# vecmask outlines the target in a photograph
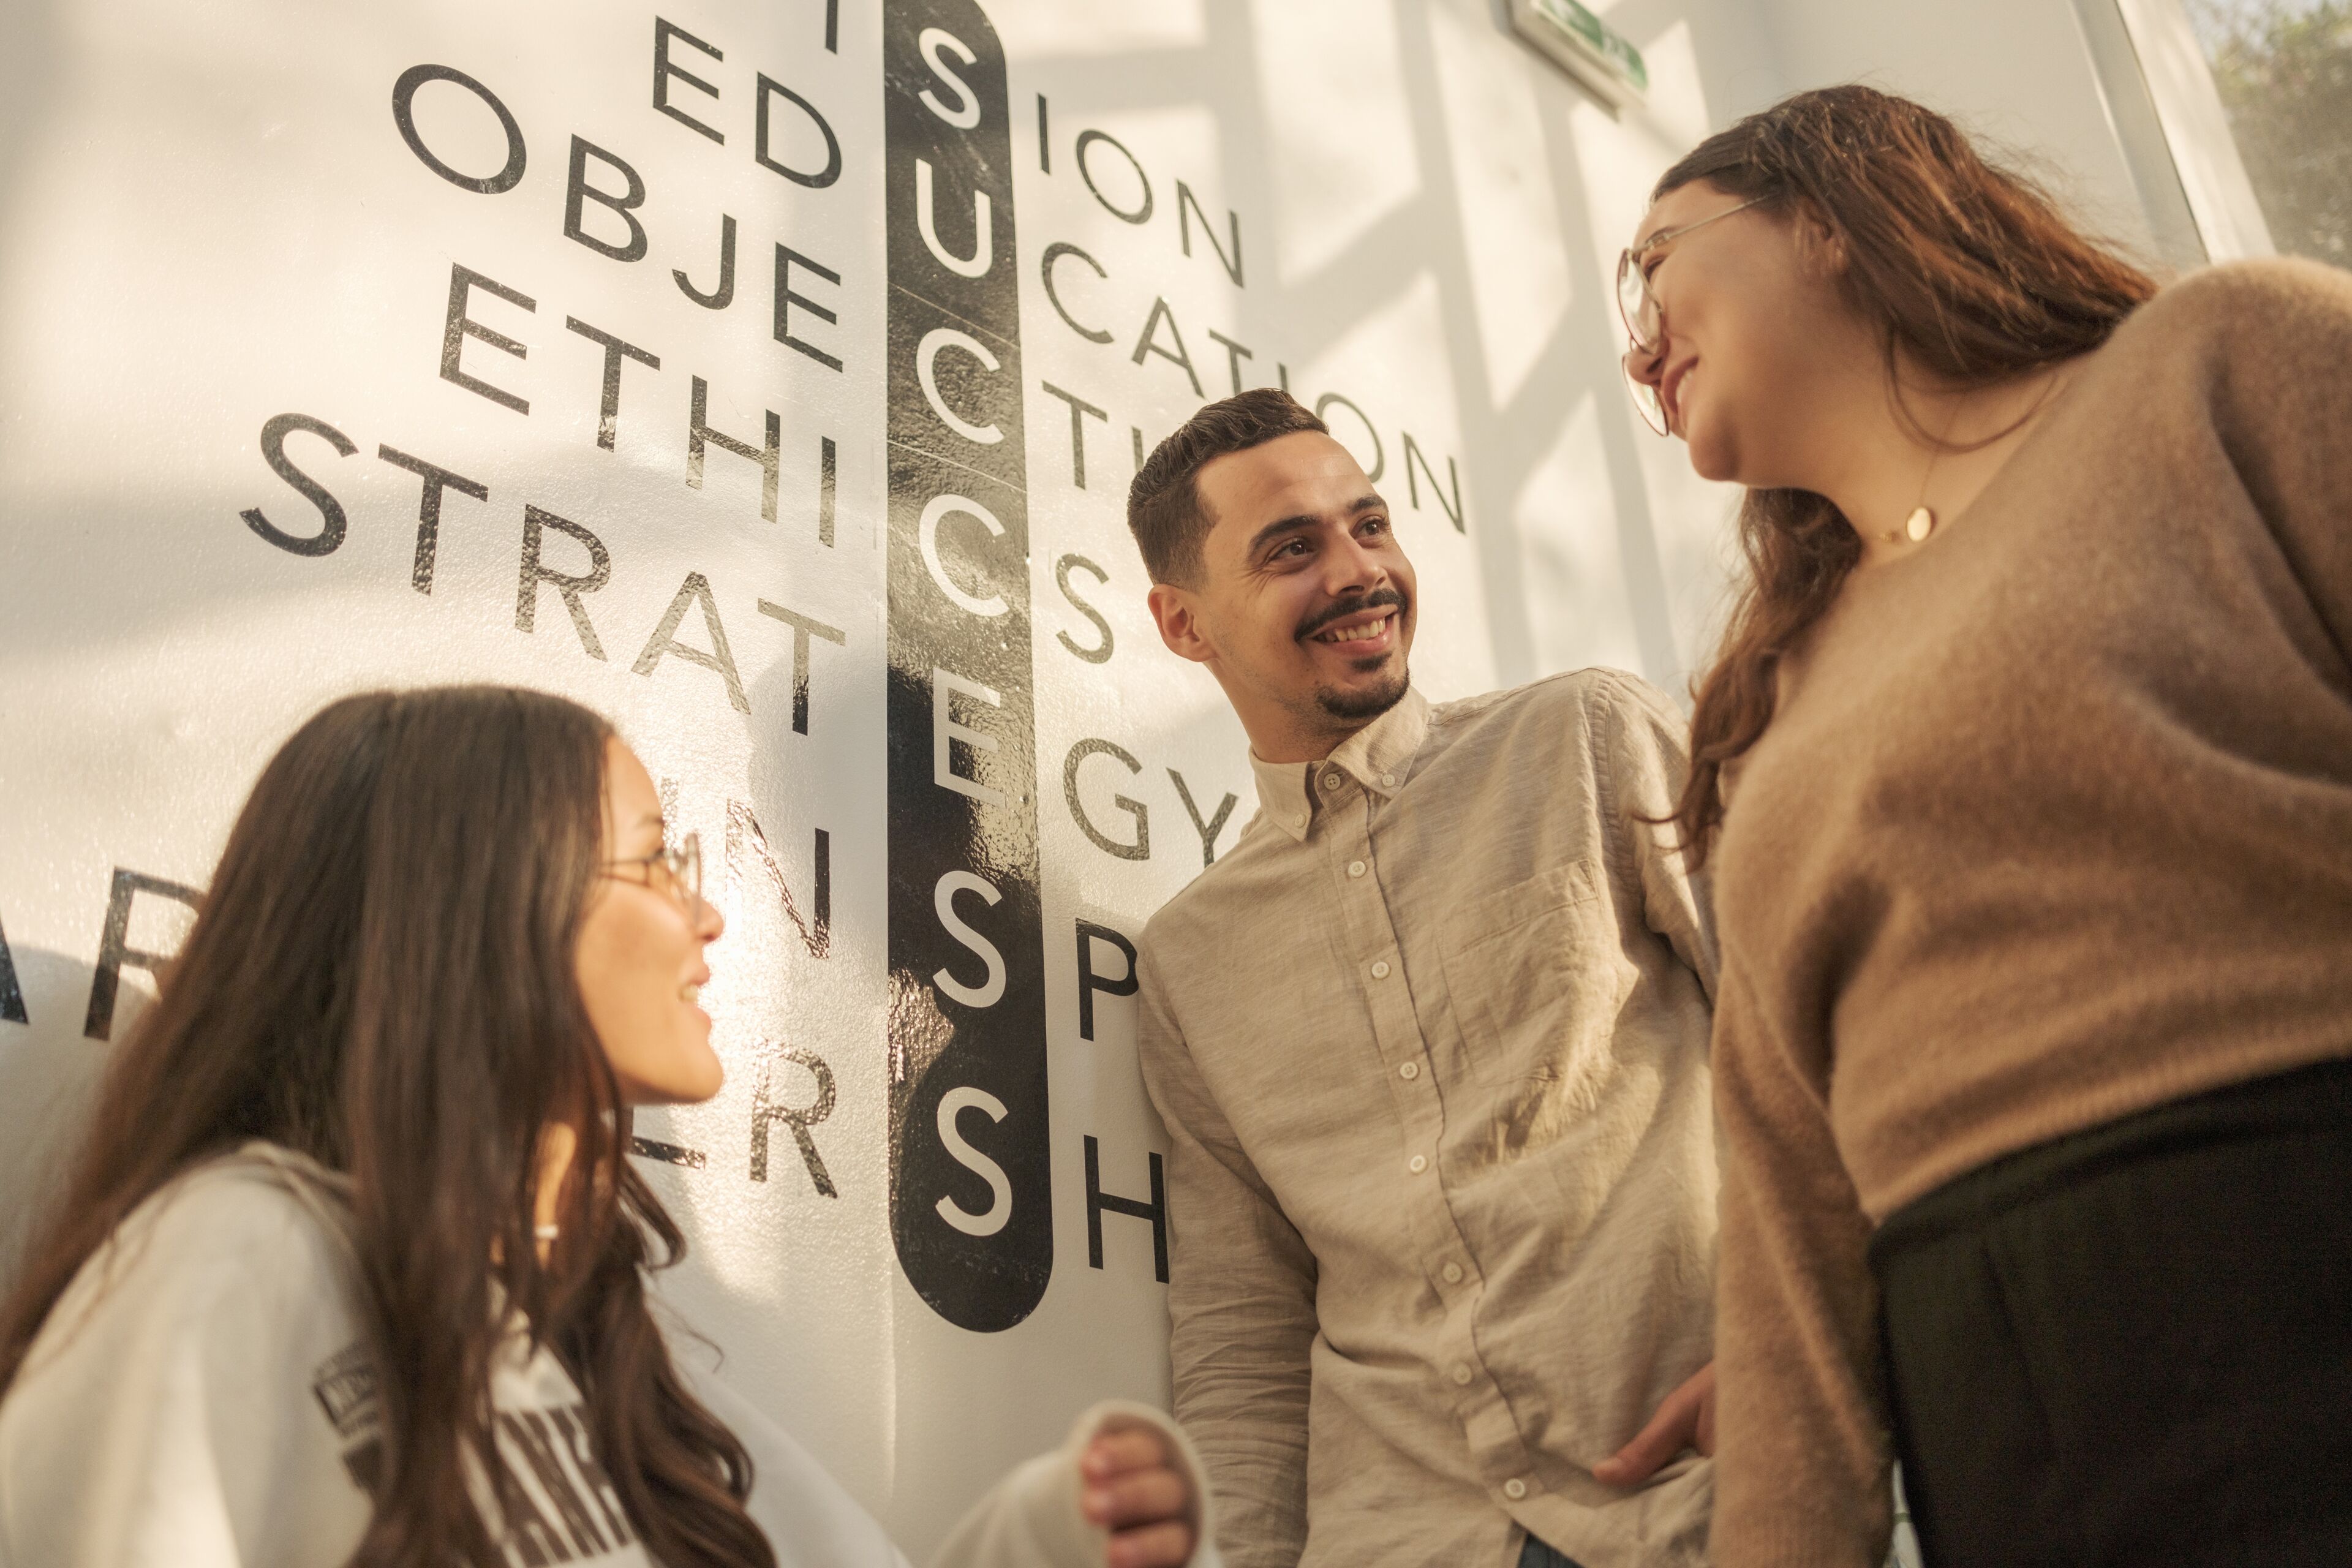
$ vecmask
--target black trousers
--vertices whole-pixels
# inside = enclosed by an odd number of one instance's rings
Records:
[[[1927,1568],[2114,1568],[2137,1564],[2338,1568],[2352,1566],[2352,1059],[2266,1079],[2167,1106],[1996,1162],[1892,1215],[1872,1244],[1893,1419],[1910,1506]]]

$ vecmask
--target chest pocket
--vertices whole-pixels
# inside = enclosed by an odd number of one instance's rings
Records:
[[[1621,959],[1612,908],[1592,866],[1581,862],[1525,880],[1461,906],[1448,921],[1449,935],[1441,944],[1448,993],[1471,1071],[1483,1080],[1497,1085],[1532,1077],[1570,1084],[1605,1070],[1607,1042],[1619,999]]]

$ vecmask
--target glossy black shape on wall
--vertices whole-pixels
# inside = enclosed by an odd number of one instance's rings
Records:
[[[892,1227],[901,1268],[920,1297],[949,1321],[979,1332],[1018,1324],[1043,1299],[1053,1266],[1046,1046],[1028,585],[1025,469],[1010,132],[1003,53],[992,26],[973,0],[889,0],[885,14],[888,498],[888,947]]]

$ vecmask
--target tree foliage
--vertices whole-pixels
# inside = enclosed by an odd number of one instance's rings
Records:
[[[2190,12],[2204,45],[2245,166],[2278,249],[2352,268],[2352,0],[2190,0]]]

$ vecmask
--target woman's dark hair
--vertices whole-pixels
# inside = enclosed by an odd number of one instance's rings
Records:
[[[1903,404],[1895,373],[1905,361],[1951,386],[1991,385],[2096,349],[2157,288],[2151,277],[2071,225],[2047,194],[2027,178],[1988,162],[1952,121],[1914,102],[1857,85],[1799,93],[1708,138],[1662,176],[1652,199],[1699,181],[1787,218],[1808,216],[1826,229],[1847,303],[1878,331],[1896,408],[1922,440],[1931,440]],[[1696,685],[1691,773],[1672,816],[1693,868],[1703,863],[1723,816],[1721,770],[1754,745],[1773,715],[1777,662],[1826,611],[1861,553],[1860,538],[1837,508],[1821,495],[1799,489],[1749,489],[1738,525],[1747,572],[1716,661]]]
[[[373,1521],[352,1561],[358,1568],[491,1568],[506,1562],[472,1500],[471,1475],[510,1486],[494,1444],[489,1389],[501,1300],[520,1310],[582,1388],[603,1466],[650,1555],[671,1568],[773,1568],[772,1550],[743,1509],[752,1473],[742,1446],[683,1385],[646,1307],[645,1274],[683,1256],[682,1234],[625,1160],[629,1117],[581,996],[574,967],[577,939],[602,858],[607,723],[577,703],[517,689],[476,687],[362,694],[336,701],[304,724],[269,762],[238,817],[194,927],[152,1006],[110,1060],[89,1135],[0,1314],[0,1394],[12,1384],[44,1322],[72,1279],[144,1200],[198,1164],[257,1138],[288,1147],[350,1178],[363,1321],[378,1360],[383,1444]],[[532,1224],[542,1130],[561,1121],[581,1139],[562,1196],[561,1238],[541,1262]]]

